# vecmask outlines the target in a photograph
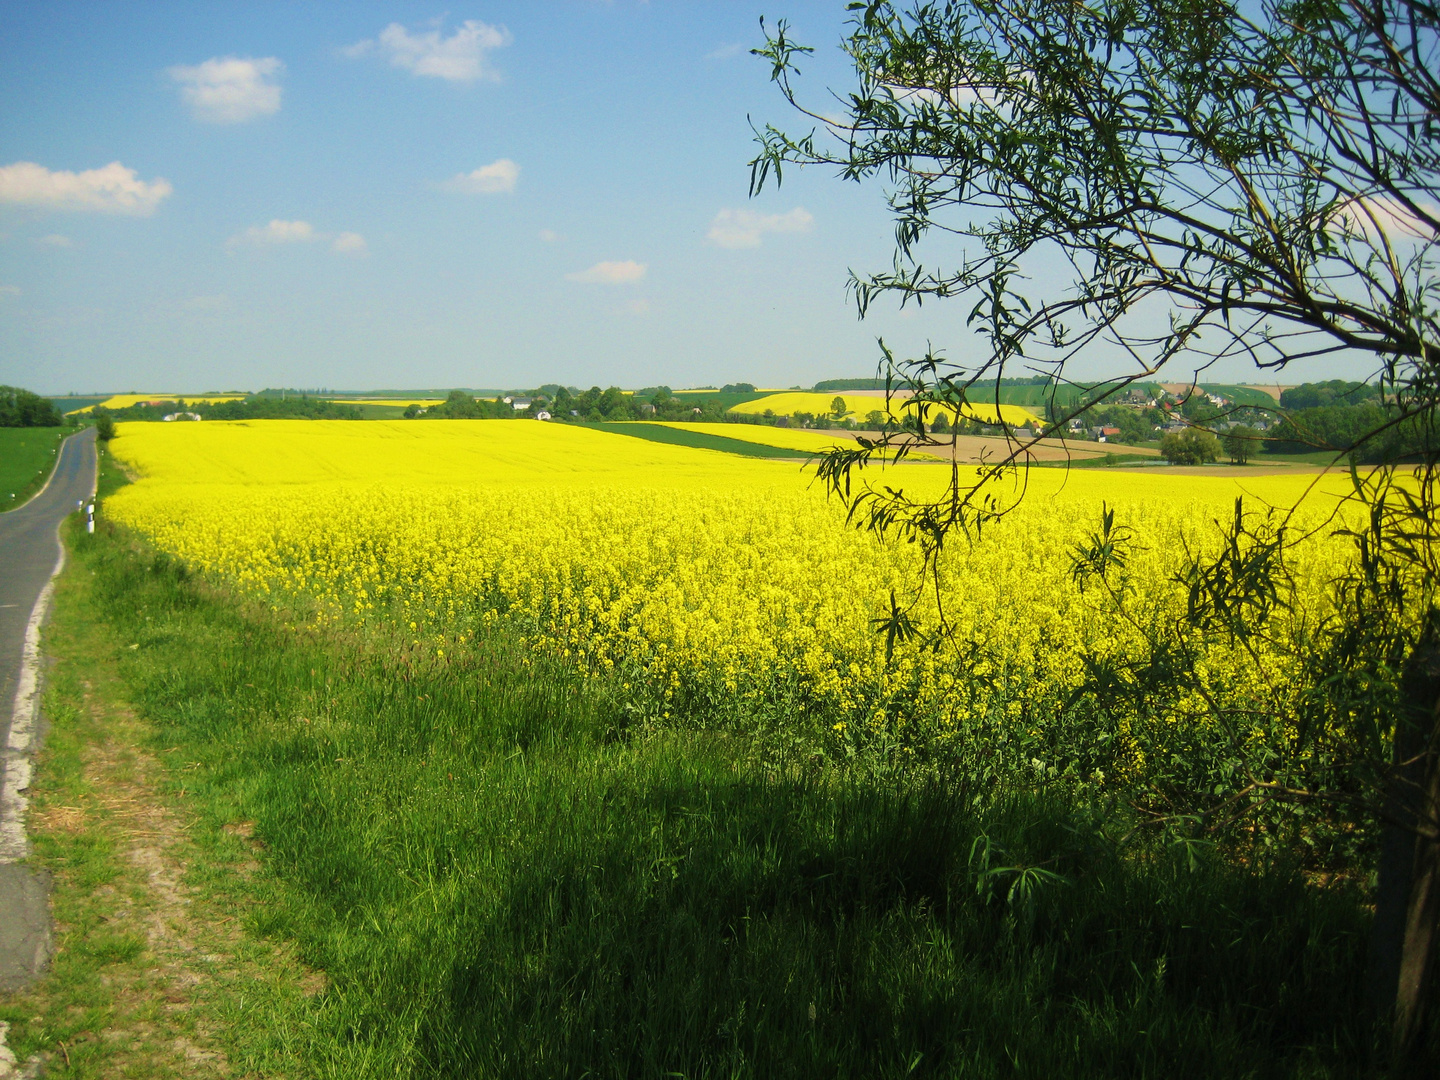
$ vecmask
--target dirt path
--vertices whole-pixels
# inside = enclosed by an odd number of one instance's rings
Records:
[[[1084,441],[1053,439],[1046,438],[1036,443],[1029,449],[1034,460],[1047,463],[1069,460],[1079,462],[1095,460],[1111,455],[1120,455],[1159,458],[1159,452],[1154,448]],[[998,462],[1013,452],[1014,444],[1000,436],[955,436],[954,449],[955,460],[965,463]],[[924,447],[924,453],[942,458],[949,448],[948,436],[939,436],[947,441],[942,445]],[[881,437],[879,432],[858,431],[853,433],[845,432],[831,432],[838,435],[849,435],[877,439]]]

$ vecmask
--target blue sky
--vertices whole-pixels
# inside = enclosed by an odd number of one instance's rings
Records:
[[[813,170],[748,200],[749,119],[799,127],[750,49],[760,43],[759,15],[790,20],[799,39],[818,47],[802,83],[814,102],[853,79],[838,46],[845,29],[844,3],[557,2],[517,4],[3,3],[0,11],[0,381],[52,393],[100,390],[189,391],[286,386],[345,388],[524,387],[545,383],[695,386],[745,380],[764,386],[809,385],[819,378],[874,374],[879,335],[903,355],[933,343],[957,358],[978,348],[964,326],[964,301],[900,312],[890,304],[860,323],[843,288],[848,268],[883,268],[891,260],[892,230],[879,185],[857,186]],[[1103,356],[1079,365],[1082,376],[1105,372]]]

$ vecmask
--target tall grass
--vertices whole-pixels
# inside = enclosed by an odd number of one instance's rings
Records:
[[[134,699],[150,716],[206,829],[251,820],[276,888],[252,919],[257,931],[289,937],[330,982],[292,1038],[233,1055],[252,1071],[341,1076],[532,1077],[1016,1076],[1349,1076],[1367,1071],[1372,1031],[1359,1001],[1367,918],[1358,889],[1313,887],[1284,864],[1242,865],[1144,843],[1118,844],[1105,814],[1033,791],[994,798],[949,783],[828,765],[756,738],[631,723],[603,678],[584,680],[525,651],[502,628],[440,660],[379,629],[321,634],[292,627],[283,614],[237,602],[127,538],[104,531],[74,538],[82,568],[93,572]]]

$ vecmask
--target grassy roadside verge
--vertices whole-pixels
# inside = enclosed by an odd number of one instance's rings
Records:
[[[43,486],[54,465],[60,443],[79,429],[73,426],[57,427],[0,428],[0,512],[18,507]]]
[[[321,980],[299,965],[285,943],[266,941],[244,930],[244,916],[265,892],[247,830],[196,831],[196,813],[184,783],[191,763],[174,759],[178,748],[160,746],[153,727],[133,707],[118,665],[113,630],[97,617],[96,576],[73,558],[57,585],[55,608],[44,639],[50,659],[44,708],[48,727],[31,796],[32,863],[50,872],[56,952],[48,975],[23,991],[0,998],[0,1019],[10,1023],[9,1044],[21,1062],[40,1055],[46,1077],[196,1077],[237,1075],[233,1065],[264,1057],[263,1047],[292,1036]],[[73,520],[65,532],[72,551],[81,535]]]

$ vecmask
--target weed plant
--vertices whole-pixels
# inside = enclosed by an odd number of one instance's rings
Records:
[[[231,1052],[235,1065],[258,1075],[469,1077],[1348,1076],[1368,1073],[1373,1032],[1361,1004],[1367,917],[1360,888],[1344,881],[1321,888],[1264,851],[1246,863],[1141,837],[1121,846],[1113,817],[1027,781],[980,793],[961,781],[834,762],[759,732],[703,730],[636,719],[604,677],[583,678],[524,649],[502,623],[441,658],[378,626],[317,631],[216,589],[122,532],[71,537],[83,572],[91,572],[133,699],[148,715],[204,830],[252,821],[272,888],[251,918],[254,931],[290,938],[329,981],[288,1040]]]

